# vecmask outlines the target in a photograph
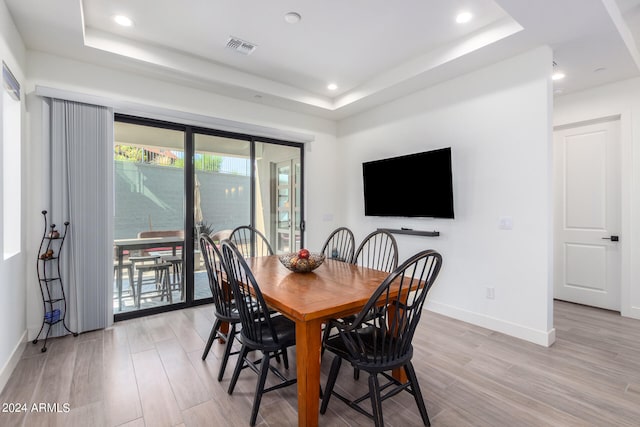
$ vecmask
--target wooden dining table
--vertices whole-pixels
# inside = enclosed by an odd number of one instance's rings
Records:
[[[247,262],[254,275],[267,304],[296,323],[296,352],[298,399],[298,426],[318,426],[322,325],[329,319],[342,317],[360,311],[373,293],[388,275],[388,273],[329,259],[311,273],[294,273],[285,268],[275,256],[248,258]]]

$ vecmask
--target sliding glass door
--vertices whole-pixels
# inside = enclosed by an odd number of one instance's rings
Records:
[[[209,234],[216,242],[228,237],[233,228],[243,225],[252,225],[266,235],[277,254],[298,250],[302,244],[304,227],[303,216],[303,152],[301,144],[266,139],[196,127],[120,115],[116,115],[114,150],[115,207],[114,224],[114,312],[118,320],[211,301],[211,292],[197,237],[201,233]]]
[[[217,242],[227,237],[236,226],[251,224],[251,141],[206,134],[197,133],[193,135],[195,144],[193,166],[194,180],[194,224],[197,233],[207,233]],[[197,244],[194,253],[194,299],[199,300],[211,297],[206,271]]]

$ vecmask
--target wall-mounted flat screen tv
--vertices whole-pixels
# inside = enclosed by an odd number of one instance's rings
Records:
[[[431,217],[440,218],[454,218],[453,193],[451,159],[451,147],[431,151],[373,161],[363,163],[365,216]]]

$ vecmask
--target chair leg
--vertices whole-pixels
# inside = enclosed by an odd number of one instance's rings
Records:
[[[333,361],[331,367],[327,382],[322,399],[320,411],[321,415],[325,413],[334,388],[337,377],[341,364],[342,360],[340,356],[335,356]]]
[[[284,367],[287,371],[289,368],[289,363],[287,350],[285,347],[282,351],[282,354]]]
[[[183,278],[182,263],[178,264],[178,282],[180,291],[181,301],[184,301],[185,298],[184,293],[184,283]]]
[[[384,425],[382,411],[379,381],[378,382],[377,374],[370,374],[369,379],[369,389],[372,408],[375,425],[377,427],[383,427]]]
[[[134,303],[136,300],[136,287],[135,285],[136,277],[133,271],[133,265],[132,263],[129,267],[129,288],[131,288],[131,293]]]
[[[359,380],[360,374],[360,370],[358,368],[354,368],[353,376],[354,380]]]
[[[141,293],[143,276],[143,272],[142,270],[138,270],[138,280],[136,285],[137,287],[137,308],[140,309],[141,301]]]
[[[231,353],[232,348],[235,335],[235,324],[231,324],[230,329],[227,335],[227,340],[223,357],[219,371],[218,377],[218,381],[222,380],[227,363]]]
[[[172,283],[177,283],[177,270],[178,268],[176,263],[172,263]]]
[[[206,345],[204,351],[202,355],[202,360],[205,360],[215,339],[217,335],[217,332],[220,327],[222,322],[218,319],[216,317],[216,319],[212,328]]]
[[[128,267],[128,277],[129,285],[134,302],[135,302],[135,278],[134,273],[133,266],[131,263]]]
[[[250,350],[244,345],[243,345],[240,352],[234,371],[228,390],[228,394],[232,394],[239,376],[244,364],[245,358]]]
[[[164,271],[164,285],[167,292],[168,300],[171,305],[173,302],[172,291],[171,286],[170,275],[170,271],[167,267]]]
[[[250,421],[250,425],[253,426],[255,425],[258,413],[261,400],[263,393],[267,375],[269,370],[270,357],[269,353],[265,353],[262,360],[259,379],[256,388],[251,417]]]
[[[160,271],[156,270],[155,275],[156,273],[156,289],[159,290],[160,294],[160,301],[164,301],[165,294],[168,302],[168,295],[165,290],[164,285],[163,275],[164,271],[160,269]]]
[[[425,426],[430,426],[430,422],[427,411],[415,371],[413,366],[411,362],[408,362],[404,367],[411,386],[412,391],[422,419]]]

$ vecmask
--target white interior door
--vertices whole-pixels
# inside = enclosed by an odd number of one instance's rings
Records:
[[[620,311],[620,286],[621,252],[618,239],[624,238],[620,234],[621,212],[620,195],[621,189],[619,120],[616,120],[559,130],[554,133],[555,177],[554,181],[555,199],[555,298],[572,302]]]

